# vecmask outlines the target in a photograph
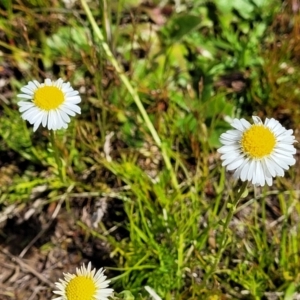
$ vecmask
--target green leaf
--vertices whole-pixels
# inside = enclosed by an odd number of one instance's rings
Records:
[[[254,10],[254,6],[247,1],[245,0],[237,0],[232,2],[233,4],[233,8],[237,10],[240,15],[245,19],[250,19]]]
[[[199,16],[192,15],[188,14],[185,14],[173,19],[172,26],[170,32],[170,34],[173,39],[178,41],[188,34],[194,30],[201,24],[202,20]]]
[[[30,135],[26,128],[24,128],[24,122],[21,118],[21,116],[19,112],[11,109],[5,106],[4,108],[6,115],[1,118],[0,127],[0,136],[6,143],[10,148],[17,152],[26,159],[37,162],[37,156],[34,148],[33,148]]]
[[[123,291],[117,295],[119,298],[119,299],[128,300],[134,300],[135,298],[130,291],[124,290],[126,291]]]
[[[230,12],[231,11],[233,7],[234,1],[222,0],[215,0],[214,2],[217,7],[222,13],[222,14],[226,14]]]
[[[284,296],[284,300],[291,300],[295,299],[294,297],[295,291],[296,293],[297,288],[294,282],[292,282],[288,287],[286,291]]]

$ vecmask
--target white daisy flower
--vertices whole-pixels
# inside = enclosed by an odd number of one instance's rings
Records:
[[[229,130],[221,135],[220,142],[224,145],[217,151],[222,154],[221,157],[223,161],[222,165],[228,170],[235,170],[234,174],[234,178],[239,178],[243,181],[247,180],[258,186],[264,186],[266,182],[269,186],[272,185],[272,177],[280,176],[284,176],[284,170],[288,170],[290,166],[295,165],[295,160],[293,156],[297,151],[293,145],[296,141],[292,130],[286,130],[276,119],[266,119],[264,123],[259,117],[253,116],[254,125],[243,119],[234,119],[231,125],[235,130]]]
[[[22,93],[16,96],[24,100],[19,102],[18,101],[19,110],[22,114],[22,119],[29,121],[30,124],[34,124],[33,131],[36,131],[40,124],[44,127],[46,127],[50,130],[57,130],[63,128],[67,128],[70,121],[70,116],[75,116],[76,113],[81,114],[81,109],[77,104],[81,102],[81,99],[78,92],[72,88],[69,82],[65,83],[61,78],[56,81],[52,81],[49,79],[45,79],[44,83],[40,83],[35,80],[31,81],[25,86],[21,88]]]
[[[113,289],[107,287],[109,286],[110,280],[106,280],[107,277],[104,274],[104,270],[102,268],[96,272],[96,269],[91,270],[91,264],[90,261],[87,267],[83,264],[82,268],[76,268],[76,274],[64,273],[64,280],[60,279],[55,284],[58,290],[52,292],[60,296],[52,300],[107,300],[109,296],[113,295]]]

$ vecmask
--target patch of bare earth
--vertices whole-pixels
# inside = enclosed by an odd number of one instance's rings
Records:
[[[88,231],[80,228],[77,223],[80,220],[87,225],[89,216],[87,201],[74,201],[74,208],[69,212],[63,207],[63,201],[47,205],[40,204],[42,207],[40,211],[32,212],[33,203],[25,207],[21,208],[14,206],[4,209],[0,217],[0,300],[17,300],[21,299],[34,300],[53,299],[53,294],[54,282],[63,277],[63,272],[68,272],[73,273],[78,266],[91,260],[93,266],[97,268],[113,265],[112,261],[109,256],[109,249],[106,243],[91,236]]]

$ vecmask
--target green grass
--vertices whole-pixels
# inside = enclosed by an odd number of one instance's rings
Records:
[[[65,196],[64,209],[71,211],[76,210],[75,199],[87,197],[93,201],[101,197],[111,204],[112,212],[106,211],[107,216],[94,227],[78,220],[77,225],[87,236],[104,242],[110,251],[111,264],[102,266],[109,270],[114,287],[117,292],[128,290],[138,299],[148,299],[149,295],[144,288],[147,284],[163,299],[269,299],[270,295],[278,293],[278,299],[290,300],[299,290],[299,216],[298,163],[282,178],[277,178],[271,188],[255,188],[249,184],[227,228],[223,231],[230,207],[239,186],[223,168],[216,150],[220,146],[219,135],[230,127],[224,116],[249,118],[253,115],[277,118],[298,134],[299,108],[299,65],[296,51],[292,50],[294,31],[287,31],[283,23],[276,24],[277,18],[287,16],[291,4],[288,0],[282,7],[270,0],[260,1],[240,0],[224,6],[223,1],[178,1],[178,5],[164,1],[152,1],[154,7],[143,5],[138,1],[94,1],[77,3],[72,9],[66,9],[63,3],[47,0],[7,1],[0,5],[0,35],[0,66],[7,71],[13,70],[1,94],[0,150],[2,154],[12,153],[13,159],[5,161],[0,180],[1,210],[13,203],[19,206],[25,203],[30,207],[30,196],[34,188],[46,185],[47,206]],[[41,128],[35,133],[21,118],[16,106],[19,89],[31,79],[42,80],[46,77],[66,79],[80,92],[82,114],[73,121],[67,130],[56,132],[55,143],[59,159],[54,157],[49,132]],[[299,26],[298,16],[294,15],[294,27]],[[16,168],[17,172],[9,173],[9,168]]]

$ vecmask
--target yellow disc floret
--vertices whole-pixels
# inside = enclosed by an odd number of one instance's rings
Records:
[[[50,111],[48,110],[57,109],[64,101],[64,95],[62,91],[58,88],[54,86],[42,86],[37,89],[34,94],[33,102],[34,102],[36,106],[43,110]]]
[[[243,133],[241,140],[241,144],[243,152],[250,156],[252,158],[256,159],[260,159],[271,154],[276,144],[276,138],[273,132],[267,127],[259,124],[253,125]]]
[[[76,276],[69,282],[66,288],[66,295],[68,300],[95,300],[95,293],[97,288],[95,285],[93,278],[91,278],[83,276]]]

